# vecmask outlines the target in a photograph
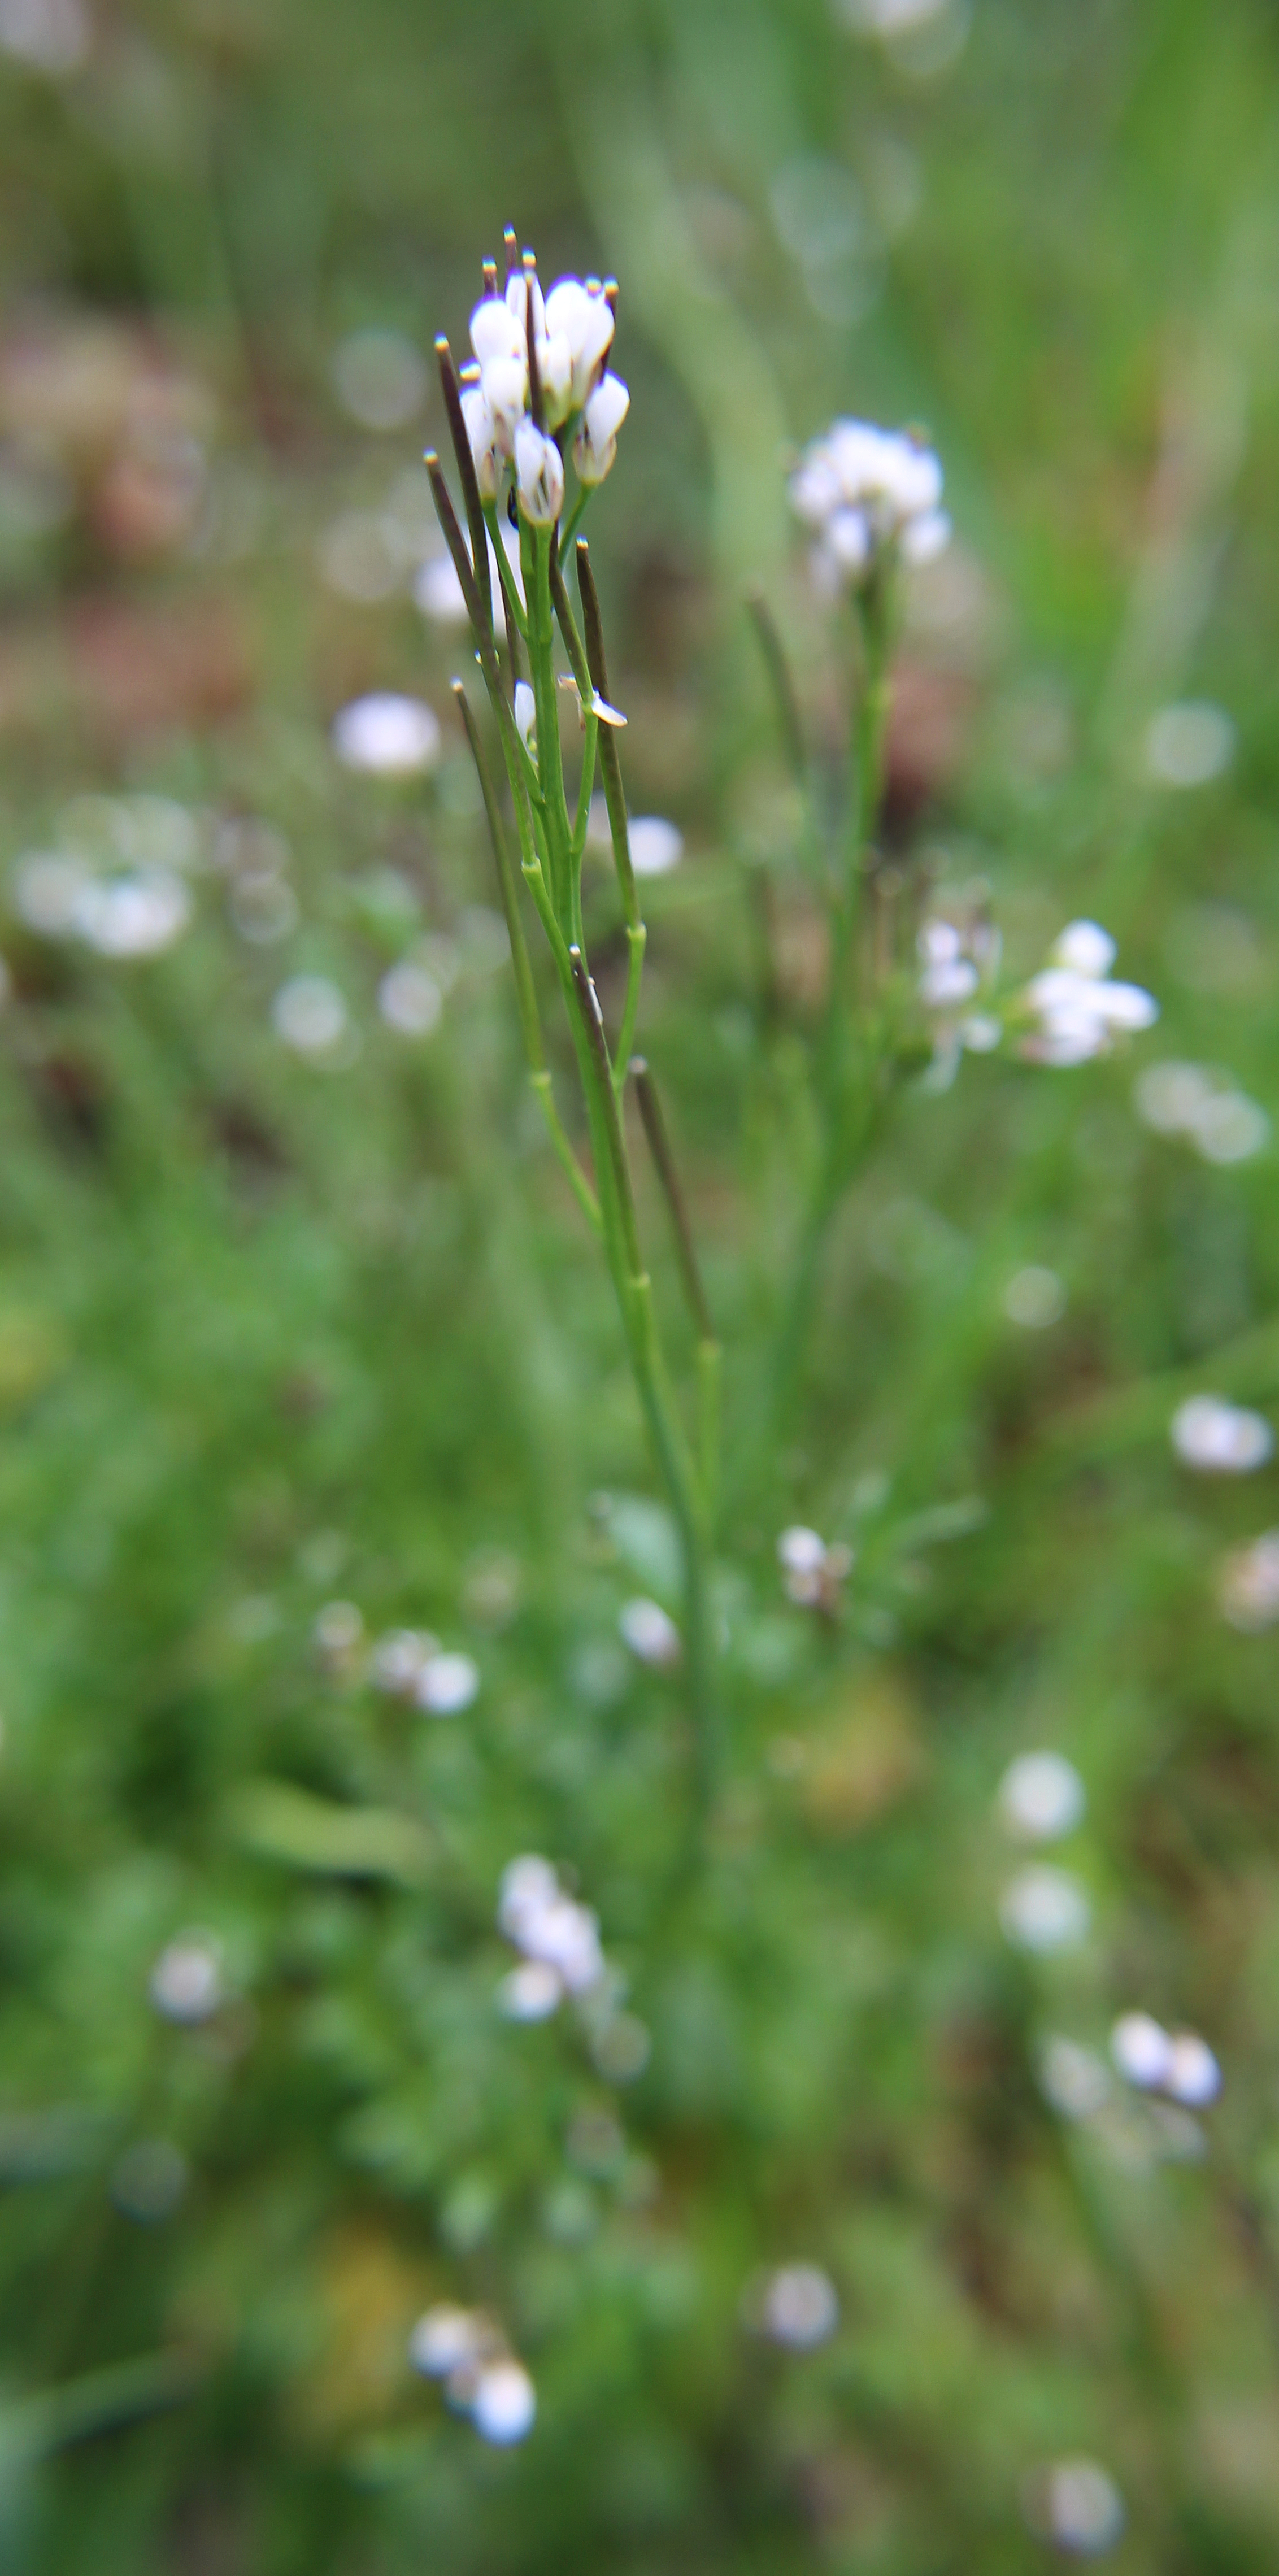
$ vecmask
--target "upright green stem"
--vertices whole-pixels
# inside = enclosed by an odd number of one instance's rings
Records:
[[[830,912],[831,948],[826,1011],[818,1048],[817,1089],[822,1131],[818,1160],[803,1221],[769,1375],[764,1435],[769,1444],[779,1436],[794,1399],[811,1330],[826,1243],[858,1151],[868,1141],[876,1116],[874,1065],[863,1060],[860,1115],[851,1114],[847,1030],[856,999],[849,989],[849,965],[860,907],[861,885],[880,815],[890,686],[891,596],[888,580],[880,574],[873,579],[858,601],[863,659],[861,686],[854,700],[848,807]]]

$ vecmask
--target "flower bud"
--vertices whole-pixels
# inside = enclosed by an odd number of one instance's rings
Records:
[[[470,333],[475,355],[483,368],[493,359],[518,357],[524,352],[522,321],[507,304],[497,297],[488,297],[480,303],[471,316]]]
[[[461,394],[461,406],[481,498],[485,502],[496,500],[501,470],[497,426],[491,404],[482,386],[467,387]]]
[[[534,691],[527,682],[519,681],[516,685],[514,699],[514,715],[516,726],[525,745],[531,756],[536,756],[536,705]]]
[[[572,408],[573,358],[571,344],[566,333],[559,331],[537,340],[536,353],[544,416],[548,429],[558,428],[568,417]]]
[[[530,418],[524,417],[518,422],[515,432],[515,458],[519,503],[522,514],[532,525],[551,527],[559,517],[564,495],[563,464],[554,441],[538,430]]]
[[[586,403],[582,424],[574,444],[574,459],[579,478],[585,486],[596,485],[603,481],[611,468],[616,452],[616,435],[629,409],[629,392],[622,380],[607,372]]]
[[[551,336],[562,335],[568,340],[572,361],[570,411],[582,410],[597,383],[614,334],[614,317],[602,291],[592,292],[574,278],[564,278],[553,287],[546,300],[546,327]]]
[[[483,370],[482,388],[491,410],[495,426],[495,440],[500,454],[508,458],[513,454],[516,428],[524,414],[528,385],[526,357],[521,354],[514,356],[499,356],[488,361]]]

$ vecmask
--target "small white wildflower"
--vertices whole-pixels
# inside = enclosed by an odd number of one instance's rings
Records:
[[[1117,2486],[1106,2470],[1088,2457],[1059,2461],[1031,2475],[1023,2492],[1024,2511],[1031,2530],[1070,2556],[1099,2557],[1109,2551],[1122,2536],[1126,2521],[1125,2508]]]
[[[1163,2087],[1177,2102],[1192,2108],[1204,2107],[1216,2099],[1222,2088],[1221,2068],[1211,2048],[1197,2033],[1182,2031],[1172,2035],[1168,2068],[1163,2080]]]
[[[1090,2120],[1109,2098],[1110,2082],[1105,2066],[1093,2052],[1061,2036],[1054,2035],[1045,2040],[1040,2054],[1039,2071],[1041,2088],[1048,2103],[1064,2117],[1079,2121]]]
[[[567,344],[572,363],[569,403],[570,411],[582,410],[599,384],[614,334],[614,315],[598,281],[588,287],[568,276],[551,287],[545,298],[545,323],[548,339],[562,338]]]
[[[1078,1947],[1086,1938],[1091,1922],[1091,1906],[1084,1887],[1072,1875],[1051,1866],[1035,1865],[1022,1870],[1006,1887],[999,1910],[1005,1935],[1014,1945],[1042,1956]]]
[[[628,838],[633,870],[637,877],[649,878],[669,873],[682,859],[684,848],[683,835],[673,822],[658,816],[640,816],[628,822]]]
[[[348,1031],[349,1011],[340,989],[328,978],[311,974],[294,977],[278,990],[272,1005],[272,1020],[278,1036],[295,1052],[308,1057],[320,1058],[332,1054]]]
[[[972,999],[978,990],[980,978],[976,965],[968,959],[959,959],[933,962],[925,966],[919,980],[919,998],[927,1009],[945,1009],[957,1007]]]
[[[978,1013],[966,1017],[959,1025],[957,1033],[961,1044],[966,1050],[978,1054],[991,1054],[999,1045],[1003,1036],[1003,1023],[991,1013]]]
[[[826,1561],[826,1544],[816,1531],[803,1525],[793,1525],[782,1531],[777,1542],[778,1560],[787,1572],[806,1575],[820,1572]]]
[[[1169,1431],[1173,1446],[1183,1463],[1199,1472],[1241,1474],[1257,1470],[1271,1457],[1275,1441],[1271,1426],[1258,1412],[1236,1406],[1216,1395],[1204,1394],[1188,1398],[1175,1412]]]
[[[1010,1764],[999,1786],[998,1803],[1006,1829],[1023,1840],[1039,1842],[1061,1839],[1076,1828],[1086,1812],[1086,1790],[1076,1767],[1058,1752],[1044,1751],[1020,1755]]]
[[[379,982],[377,996],[379,1013],[387,1025],[399,1035],[413,1039],[429,1036],[439,1024],[444,1000],[437,981],[425,968],[405,958],[388,970]]]
[[[338,713],[332,725],[332,741],[337,757],[346,767],[373,774],[405,776],[427,771],[437,765],[442,745],[440,726],[432,709],[420,700],[392,692],[374,692],[351,702]]]
[[[1112,2059],[1120,2074],[1130,2083],[1142,2090],[1156,2090],[1165,2087],[1171,2062],[1172,2044],[1168,2034],[1152,2016],[1142,2011],[1131,2011],[1120,2016],[1113,2026],[1110,2041]]]
[[[1074,1066],[1109,1050],[1116,1032],[1135,1032],[1152,1025],[1158,1016],[1158,1003],[1141,987],[1110,979],[1107,969],[1116,952],[1108,934],[1095,923],[1083,921],[1068,925],[1056,945],[1051,963],[1029,982],[1022,1001],[1039,1025],[1022,1043],[1022,1053],[1030,1060],[1058,1067]]]
[[[1055,1272],[1040,1265],[1029,1265],[1017,1271],[1008,1282],[1003,1295],[1003,1308],[1009,1319],[1024,1329],[1035,1330],[1046,1329],[1059,1320],[1065,1310],[1067,1300],[1063,1284]]]
[[[536,2398],[533,2382],[521,2364],[508,2356],[482,2366],[470,2407],[471,2418],[481,2437],[494,2446],[507,2447],[522,2441],[531,2430],[536,2414]]]
[[[416,2322],[409,2337],[408,2356],[412,2368],[423,2376],[444,2379],[475,2359],[489,2337],[487,2322],[479,2313],[452,2304],[440,2303],[427,2310]]]
[[[679,1662],[683,1650],[679,1631],[664,1609],[652,1599],[638,1597],[627,1602],[619,1613],[618,1627],[622,1640],[637,1660],[658,1669],[669,1670]]]
[[[1224,1557],[1218,1570],[1217,1595],[1224,1616],[1231,1625],[1245,1634],[1257,1634],[1279,1621],[1279,1529],[1265,1532],[1249,1545]]]
[[[426,1661],[421,1671],[414,1694],[417,1705],[432,1716],[448,1717],[461,1713],[474,1702],[480,1687],[479,1669],[473,1658],[463,1653],[436,1653]]]
[[[830,2339],[839,2322],[838,2296],[828,2276],[815,2265],[799,2263],[778,2267],[764,2286],[761,2314],[763,2329],[770,2339],[795,2350],[810,2350]]]
[[[520,1855],[506,1866],[500,1885],[498,1915],[499,1928],[519,1946],[522,1937],[523,1926],[559,1894],[558,1875],[552,1864],[540,1855]]]
[[[1219,707],[1208,701],[1188,701],[1166,706],[1151,719],[1145,735],[1145,755],[1148,771],[1161,785],[1186,790],[1207,783],[1227,770],[1235,753],[1235,728],[1229,716]]]
[[[1051,955],[1053,965],[1091,981],[1101,980],[1108,976],[1117,954],[1117,944],[1108,932],[1091,920],[1081,919],[1068,924],[1055,943]]]
[[[499,2009],[507,2018],[522,2022],[540,2021],[555,2013],[563,1999],[565,1989],[557,1969],[548,1962],[527,1959],[506,1975],[500,1983],[497,1994]]]
[[[217,2013],[225,1997],[222,1948],[214,1935],[196,1930],[177,1936],[161,1953],[152,1970],[149,1985],[151,2003],[164,2018],[181,2025],[197,2026]]]

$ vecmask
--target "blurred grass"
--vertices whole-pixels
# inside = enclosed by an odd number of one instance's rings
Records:
[[[14,2567],[268,2576],[584,2567],[998,2576],[1039,2562],[1018,2498],[1037,2461],[1093,2452],[1128,2499],[1117,2568],[1261,2576],[1279,2532],[1274,1645],[1226,1628],[1213,1593],[1221,1553],[1277,1517],[1272,1479],[1193,1483],[1170,1458],[1169,1413],[1197,1385],[1273,1405],[1279,1236],[1271,1154],[1219,1171],[1138,1125],[1125,1061],[1058,1076],[972,1060],[953,1093],[908,1104],[840,1224],[793,1444],[769,1481],[749,1467],[750,1408],[804,1172],[803,1039],[760,990],[753,861],[785,838],[786,802],[740,599],[762,571],[794,645],[815,730],[833,720],[812,614],[785,546],[777,450],[842,407],[927,420],[948,464],[964,578],[917,611],[906,655],[949,689],[959,753],[906,743],[899,844],[991,884],[1012,960],[1029,971],[1065,916],[1095,909],[1164,1006],[1149,1053],[1216,1062],[1274,1111],[1276,938],[1275,24],[1260,4],[982,1],[951,65],[913,76],[817,5],[236,7],[195,0],[106,20],[64,84],[0,66],[0,247],[9,347],[41,321],[126,316],[210,391],[210,509],[197,544],[122,552],[87,453],[70,516],[14,546],[0,641],[3,861],[47,844],[73,793],[142,787],[283,831],[302,917],[287,947],[246,946],[207,877],[191,934],[156,964],[107,964],[6,923],[0,1315],[3,1672],[0,2509]],[[615,264],[634,417],[597,521],[634,805],[676,815],[691,856],[651,888],[645,1049],[660,1067],[728,1349],[724,1602],[733,1770],[702,1881],[673,1879],[685,1758],[678,1686],[630,1665],[615,1639],[621,1600],[659,1586],[630,1516],[590,1504],[647,1487],[641,1433],[591,1249],[522,1101],[510,1000],[474,910],[495,900],[460,745],[421,789],[344,778],[324,728],[358,687],[420,688],[443,713],[461,649],[397,596],[360,607],[321,586],[315,546],[339,509],[378,505],[438,419],[375,440],[342,416],[328,374],[334,345],[363,322],[462,339],[478,263],[512,217],[550,271]],[[573,1866],[654,2043],[634,2088],[609,2086],[571,2028],[514,2029],[493,2013],[498,1872],[533,1846]],[[1035,2050],[1053,2029],[1095,2046],[1130,2002],[1205,2029],[1228,2071],[1204,2164],[1125,2166],[1039,2098]],[[1097,1915],[1081,1953],[1030,1967],[1002,1941],[993,1788],[1010,1753],[1044,1741],[1080,1764],[1090,1816],[1069,1852]],[[406,2330],[428,2297],[461,2295],[499,2312],[538,2382],[537,2436],[511,2458],[487,2452],[403,2367]],[[447,1728],[412,1718],[315,1654],[315,1614],[335,1593],[477,1655],[480,1699]],[[1181,694],[1220,700],[1239,733],[1230,776],[1180,797],[1145,782],[1138,752],[1148,713]],[[836,2279],[841,2332],[812,2357],[768,2353],[739,2322],[757,2268],[802,2257]],[[804,156],[853,175],[871,218],[832,269],[794,257],[775,226],[777,174]],[[154,1955],[188,1921],[219,1932],[239,2004],[205,2035],[161,2027],[146,2000]],[[859,1545],[847,1623],[827,1632],[782,1604],[772,1541],[796,1515]],[[378,975],[424,933],[458,937],[464,965],[437,1036],[408,1047],[375,1014]],[[363,1043],[345,1071],[317,1074],[278,1045],[269,1003],[291,972],[333,974]],[[144,2227],[110,2197],[122,2152],[158,2136],[188,2159],[182,2207]],[[196,2383],[190,2402],[95,2434],[94,2391],[159,2353]],[[1052,1265],[1070,1302],[1050,1332],[1017,1333],[1001,1292],[1028,1261]],[[774,921],[792,989],[805,975],[803,886],[778,868]],[[619,955],[602,875],[591,898],[607,1005]],[[658,1208],[647,1207],[660,1297],[681,1330]],[[68,2446],[37,2475],[33,2424],[63,2425]]]

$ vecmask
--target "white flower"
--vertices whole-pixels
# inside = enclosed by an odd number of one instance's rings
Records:
[[[943,473],[935,453],[906,433],[886,431],[870,423],[840,418],[806,449],[790,482],[790,499],[798,517],[819,536],[818,567],[837,581],[860,581],[896,550],[909,562],[927,562],[942,550],[950,536],[950,521],[940,507]]]
[[[521,301],[517,311],[508,289],[508,297],[488,296],[475,308],[470,320],[470,334],[473,351],[482,369],[496,360],[526,358],[526,342],[521,281]]]
[[[426,2311],[415,2323],[409,2339],[408,2354],[411,2367],[425,2377],[445,2378],[474,2360],[491,2335],[486,2320],[477,2312],[443,2302]]]
[[[798,1606],[834,1611],[838,1605],[839,1589],[855,1562],[853,1551],[840,1543],[830,1547],[815,1530],[803,1525],[791,1525],[779,1535],[776,1552],[783,1571],[783,1586],[788,1598]]]
[[[1120,2074],[1130,2083],[1143,2090],[1161,2090],[1166,2084],[1172,2057],[1172,2043],[1166,2031],[1151,2015],[1139,2010],[1122,2014],[1113,2025],[1110,2041],[1111,2056]]]
[[[521,680],[516,683],[513,712],[517,729],[531,757],[536,757],[536,703],[534,691],[528,683]]]
[[[481,498],[485,501],[496,500],[501,475],[502,453],[499,443],[498,422],[491,400],[482,383],[465,387],[461,394],[461,406]]]
[[[903,561],[916,568],[933,561],[948,547],[953,531],[949,514],[941,510],[931,510],[907,520],[902,529],[900,544]]]
[[[597,385],[614,333],[614,316],[601,288],[584,286],[576,278],[566,277],[555,284],[545,299],[545,326],[550,339],[561,337],[567,342],[571,359],[570,411],[583,410]]]
[[[508,460],[514,455],[516,435],[524,419],[528,393],[527,361],[521,356],[495,356],[483,367],[481,389],[493,421],[495,446],[501,458]]]
[[[638,1597],[626,1603],[619,1614],[618,1626],[623,1642],[639,1661],[659,1669],[669,1669],[679,1662],[682,1650],[679,1631],[661,1605],[645,1597]]]
[[[680,862],[684,848],[683,834],[673,822],[660,816],[643,816],[629,820],[628,839],[633,870],[636,877],[652,877],[666,874]]]
[[[507,2355],[481,2368],[470,2407],[472,2421],[483,2439],[496,2446],[510,2446],[524,2439],[531,2429],[536,2415],[536,2397],[531,2377],[519,2362]]]
[[[1236,1406],[1213,1394],[1204,1394],[1187,1399],[1175,1412],[1170,1429],[1171,1442],[1182,1462],[1198,1471],[1212,1473],[1248,1473],[1262,1466],[1272,1454],[1275,1439],[1270,1424],[1258,1412]]]
[[[1025,1868],[1007,1886],[999,1908],[1005,1936],[1017,1946],[1036,1954],[1047,1955],[1079,1946],[1087,1935],[1091,1920],[1091,1906],[1085,1890],[1072,1875],[1050,1866],[1038,1865]]]
[[[165,2018],[177,2024],[195,2026],[216,2014],[225,1996],[221,1945],[213,1935],[196,1931],[180,1935],[162,1951],[151,1972],[149,1991],[154,2008]]]
[[[1213,2051],[1199,2035],[1188,2031],[1174,2034],[1171,2041],[1169,2064],[1163,2081],[1165,2090],[1179,2103],[1192,2107],[1202,2107],[1216,2099],[1222,2087],[1221,2070]]]
[[[1069,924],[1054,944],[1051,963],[1092,981],[1107,977],[1117,954],[1116,942],[1101,926],[1089,920],[1078,920]]]
[[[1026,1753],[1014,1760],[1002,1778],[998,1794],[999,1808],[1006,1828],[1020,1839],[1038,1842],[1059,1840],[1077,1827],[1086,1812],[1086,1792],[1078,1771],[1065,1757],[1054,1751]]]
[[[352,769],[391,776],[406,776],[433,768],[441,755],[442,741],[439,723],[432,709],[420,700],[390,692],[374,692],[350,703],[337,714],[332,727],[333,747],[340,761]]]
[[[576,1996],[585,1993],[601,1981],[605,1968],[596,1915],[570,1898],[561,1887],[554,1868],[538,1855],[525,1855],[509,1865],[502,1878],[498,1910],[498,1926],[528,1960],[554,1972],[562,1987]]]
[[[462,1653],[436,1653],[426,1661],[421,1671],[414,1694],[417,1705],[432,1716],[445,1717],[460,1713],[474,1702],[480,1687],[480,1671],[472,1657]]]
[[[549,1963],[527,1959],[505,1977],[498,1988],[498,2004],[505,2017],[522,2022],[539,2021],[548,2017],[558,2009],[565,1991],[558,1971]]]
[[[530,293],[532,301],[532,327],[535,341],[546,337],[546,309],[544,297],[530,255],[529,264],[512,270],[506,282],[505,301],[519,327],[521,348],[526,345],[527,321]]]
[[[171,946],[186,925],[191,911],[191,896],[185,884],[171,870],[156,868],[100,880],[91,879],[82,886],[75,908],[75,926],[82,938],[103,955],[120,958],[156,955]]]
[[[763,2291],[761,2314],[762,2329],[770,2339],[795,2350],[810,2350],[830,2338],[839,2323],[839,2300],[829,2277],[815,2265],[799,2263],[780,2267],[768,2278]]]
[[[564,497],[563,464],[554,441],[538,429],[530,417],[522,417],[515,428],[514,451],[519,504],[524,517],[533,525],[551,527],[559,517]]]
[[[969,959],[959,958],[926,965],[920,977],[919,997],[926,1008],[939,1009],[962,1005],[975,995],[979,986],[978,969]]]
[[[1159,1015],[1158,1003],[1143,988],[1110,979],[1107,971],[1115,952],[1110,936],[1095,923],[1081,921],[1069,924],[1053,950],[1053,962],[1032,979],[1022,998],[1039,1026],[1022,1044],[1022,1053],[1030,1060],[1061,1067],[1083,1063],[1108,1050],[1116,1031],[1137,1031],[1152,1025]]]
[[[1083,2557],[1098,2557],[1109,2551],[1124,2533],[1126,2515],[1122,2498],[1112,2478],[1100,2465],[1088,2458],[1062,2460],[1030,2476],[1023,2491],[1024,2509],[1032,2530],[1067,2554]]]
[[[605,374],[586,402],[581,425],[574,443],[574,461],[580,480],[584,485],[593,486],[603,481],[610,470],[616,454],[616,437],[629,409],[629,391],[622,380],[610,372]]]

